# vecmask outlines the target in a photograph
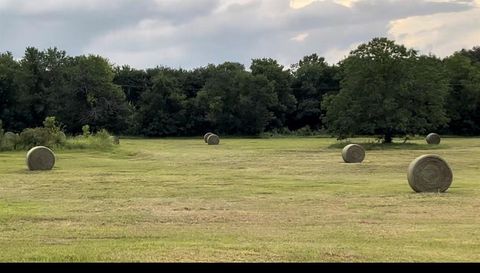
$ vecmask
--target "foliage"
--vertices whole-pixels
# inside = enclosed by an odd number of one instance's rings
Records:
[[[207,113],[207,119],[217,131],[223,134],[237,134],[256,135],[262,132],[270,121],[273,119],[273,114],[270,110],[272,106],[278,103],[278,98],[275,93],[274,88],[270,81],[264,75],[253,75],[245,71],[243,65],[236,63],[227,63],[212,67],[213,72],[211,77],[207,81],[204,87],[198,94],[197,98],[200,105],[204,105]]]
[[[339,67],[328,65],[323,57],[319,57],[316,53],[305,57],[293,66],[293,80],[292,85],[293,93],[297,101],[296,108],[294,112],[289,115],[288,127],[294,130],[307,126],[314,129],[320,129],[322,124],[320,119],[321,115],[324,111],[321,106],[323,98],[326,94],[336,94],[339,89]]]
[[[444,60],[449,75],[451,88],[450,92],[447,98],[447,102],[446,109],[451,120],[449,124],[449,129],[455,134],[471,135],[480,134],[480,62],[476,62],[460,53],[457,53]]]
[[[90,126],[88,124],[83,126],[82,125],[82,130],[83,134],[82,134],[84,138],[88,138],[91,134],[90,130]]]
[[[362,44],[355,50],[341,64],[343,76],[341,83],[341,89],[338,94],[327,96],[323,105],[327,111],[324,118],[329,130],[341,138],[362,134],[383,135],[385,142],[390,143],[393,136],[420,133],[424,134],[446,124],[448,120],[444,109],[445,99],[448,92],[447,77],[439,59],[429,56],[418,56],[416,51],[397,44],[385,38],[377,38],[366,44]]]
[[[16,109],[18,105],[19,77],[18,78],[19,64],[13,59],[13,55],[8,52],[6,53],[0,53],[0,120],[2,120],[5,128],[12,129],[17,128],[16,125],[18,119]]]
[[[434,130],[444,133],[471,135],[480,134],[479,85],[480,48],[463,49],[441,61],[433,56],[424,56],[384,38],[377,38],[360,46],[338,64],[331,65],[315,53],[305,56],[287,69],[276,60],[269,58],[253,59],[247,71],[242,63],[226,62],[216,65],[211,64],[190,70],[162,67],[136,69],[126,65],[116,67],[103,57],[94,55],[68,56],[65,51],[53,47],[42,51],[33,47],[26,48],[24,56],[18,60],[9,52],[0,53],[0,118],[6,131],[19,133],[28,128],[40,128],[46,116],[54,116],[63,124],[62,130],[73,135],[82,133],[82,126],[88,124],[94,132],[104,129],[117,135],[178,136],[202,135],[207,131],[236,135],[259,135],[265,132],[281,132],[285,128],[293,132],[309,129],[315,133],[326,129],[341,138],[358,134],[382,135],[387,143],[394,135],[421,134]]]
[[[270,58],[265,58],[261,59],[253,59],[250,68],[253,76],[262,75],[267,79],[273,87],[276,98],[274,98],[274,102],[267,109],[272,112],[273,116],[264,129],[269,130],[281,128],[286,124],[288,116],[295,110],[297,101],[294,95],[291,87],[293,78],[290,70],[285,70],[283,66],[277,63],[277,61]]]
[[[179,134],[184,130],[183,124],[185,123],[185,99],[186,97],[178,86],[176,79],[167,73],[159,73],[153,80],[153,84],[152,88],[143,93],[140,100],[136,120],[139,125],[141,133],[150,136],[165,136]]]
[[[22,131],[19,136],[19,140],[18,144],[19,148],[27,149],[37,146],[45,146],[51,148],[61,147],[65,145],[66,141],[66,137],[60,127],[57,123],[54,117],[48,117],[43,121],[44,127],[27,128]]]
[[[44,127],[26,128],[19,135],[17,134],[11,135],[7,138],[2,126],[2,122],[0,120],[0,151],[9,150],[27,150],[36,146],[45,146],[54,149],[60,149],[64,148],[69,149],[87,149],[104,150],[112,148],[114,143],[112,136],[107,130],[103,129],[99,130],[95,133],[91,133],[88,125],[83,126],[84,133],[76,137],[67,138],[62,129],[62,126],[57,122],[55,117],[47,117],[43,122]]]

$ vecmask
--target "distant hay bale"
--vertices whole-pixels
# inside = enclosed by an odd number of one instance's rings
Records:
[[[426,142],[429,144],[439,144],[441,140],[440,136],[438,134],[434,133],[429,133],[431,134],[428,134],[426,138]]]
[[[27,154],[27,165],[29,169],[29,170],[33,171],[38,170],[51,170],[53,167],[55,163],[55,156],[53,152],[49,148],[42,146],[36,146],[28,151]]]
[[[16,143],[19,137],[18,135],[12,132],[6,132],[4,135],[4,139],[10,143]]]
[[[4,147],[12,148],[14,149],[18,143],[19,141],[19,135],[12,132],[6,132],[3,136],[3,143]],[[0,145],[2,144],[1,142]],[[1,136],[0,138],[1,140]]]
[[[207,140],[209,136],[213,134],[214,133],[208,132],[204,135],[204,139],[205,143],[208,143]]]
[[[212,134],[207,137],[207,141],[208,145],[218,145],[220,141],[219,137],[217,136],[219,135]]]
[[[117,136],[109,136],[110,141],[114,144],[117,145],[121,144],[120,143],[119,137]]]
[[[407,176],[410,187],[416,192],[445,192],[451,185],[453,178],[453,173],[447,162],[437,155],[422,155],[411,162],[409,166]]]
[[[113,136],[113,142],[115,145],[119,145],[120,144],[120,140],[119,136]]]
[[[352,144],[345,146],[342,151],[342,156],[343,160],[347,163],[360,163],[364,160],[365,156],[365,151],[362,146],[355,144]]]
[[[16,138],[17,135],[15,133],[7,131],[7,133],[6,131],[4,135],[5,137],[6,138]]]
[[[58,137],[60,141],[61,142],[65,142],[67,138],[66,134],[64,132],[60,131]]]

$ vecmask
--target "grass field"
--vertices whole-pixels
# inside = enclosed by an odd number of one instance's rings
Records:
[[[200,137],[185,139],[122,139],[120,146],[112,151],[74,150],[58,150],[55,170],[48,172],[28,172],[25,163],[25,152],[0,152],[0,261],[197,261],[218,262],[241,261],[356,261],[480,261],[480,138],[447,138],[437,147],[423,145],[423,139],[406,146],[397,145],[369,150],[362,164],[342,164],[340,147],[330,147],[337,142],[330,138],[222,139],[219,146],[207,146]],[[415,194],[409,186],[406,177],[408,164],[418,156],[428,153],[440,154],[451,165],[455,178],[450,189],[445,194]]]

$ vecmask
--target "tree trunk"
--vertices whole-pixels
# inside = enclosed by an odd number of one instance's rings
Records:
[[[388,143],[386,144],[392,143],[392,134],[391,130],[387,130],[387,132],[385,134],[384,139],[384,143]]]

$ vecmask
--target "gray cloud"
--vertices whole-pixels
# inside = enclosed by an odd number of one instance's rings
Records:
[[[317,53],[326,57],[331,62],[337,62],[355,46],[378,36],[397,36],[390,30],[391,23],[403,19],[450,13],[456,14],[477,8],[474,1],[376,0],[361,0],[348,7],[332,0],[318,1],[300,9],[290,8],[290,0],[181,0],[147,0],[143,1],[125,0],[106,0],[102,1],[86,0],[31,0],[0,0],[0,51],[12,51],[16,57],[21,57],[26,46],[35,46],[41,49],[56,46],[67,51],[69,55],[88,54],[101,54],[117,64],[129,64],[137,68],[153,67],[157,65],[190,68],[226,61],[237,61],[249,66],[251,58],[272,57],[286,65],[294,63],[306,54]],[[402,37],[409,34],[408,29],[402,28]]]

